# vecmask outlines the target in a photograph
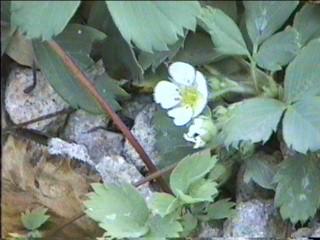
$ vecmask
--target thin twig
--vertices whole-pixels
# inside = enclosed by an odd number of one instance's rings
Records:
[[[151,174],[158,170],[149,157],[143,148],[131,132],[112,108],[99,93],[96,89],[94,85],[81,70],[78,66],[72,59],[55,41],[50,41],[49,45],[54,51],[56,53],[60,56],[66,66],[74,75],[79,82],[95,99],[99,104],[104,111],[110,116],[114,123],[128,140],[135,149],[145,164]],[[169,193],[173,193],[169,187],[164,179],[160,175],[157,179],[162,190]]]
[[[71,108],[65,108],[61,110],[41,116],[37,118],[32,119],[28,121],[17,124],[4,129],[4,132],[19,128],[32,124],[36,122],[42,121],[45,120],[52,118],[61,114],[68,114],[74,112],[75,110]]]
[[[137,187],[151,181],[156,178],[160,176],[162,176],[167,173],[173,170],[177,165],[177,163],[175,163],[165,168],[151,174],[144,178],[140,180],[135,183],[133,183],[133,186]]]

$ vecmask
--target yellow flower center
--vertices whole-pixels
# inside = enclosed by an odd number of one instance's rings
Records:
[[[191,106],[189,107],[194,108],[198,103],[201,98],[201,94],[195,89],[193,88],[186,88],[181,91],[182,100],[182,104],[187,106]]]

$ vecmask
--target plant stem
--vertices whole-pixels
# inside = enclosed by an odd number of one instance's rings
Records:
[[[114,123],[128,140],[129,142],[135,149],[139,155],[150,172],[151,173],[157,172],[158,170],[147,154],[144,149],[124,123],[121,119],[106,100],[101,96],[94,85],[81,70],[79,67],[65,51],[55,41],[50,41],[49,45],[56,54],[61,58],[65,65],[71,72],[76,78],[83,87],[94,97],[97,102],[101,107],[110,117]],[[163,191],[172,194],[172,192],[170,188],[164,179],[160,175],[157,179]]]
[[[253,51],[252,58],[249,54],[250,64],[250,68],[251,74],[253,81],[256,92],[259,93],[258,82],[257,83],[256,70],[256,63],[254,59],[255,54],[256,56],[257,50],[257,46],[255,43],[253,46]]]

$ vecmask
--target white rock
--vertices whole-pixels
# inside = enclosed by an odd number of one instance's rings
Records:
[[[96,163],[100,161],[102,157],[107,156],[118,155],[122,152],[123,146],[123,135],[109,131],[104,130],[103,128],[106,128],[108,121],[104,115],[93,115],[85,112],[81,110],[79,110],[74,113],[70,115],[69,119],[64,131],[64,136],[66,140],[76,142],[76,143],[85,145],[88,150],[90,156],[92,160]]]
[[[54,90],[41,72],[37,71],[37,80],[35,88],[28,94],[24,93],[24,90],[28,87],[32,85],[33,81],[32,69],[21,67],[15,67],[11,72],[8,78],[8,84],[5,95],[5,107],[13,122],[17,124],[31,120],[39,117],[45,115],[59,111],[68,106],[64,101]],[[55,130],[64,123],[65,114],[56,117],[34,123],[27,126],[27,128],[43,131]]]

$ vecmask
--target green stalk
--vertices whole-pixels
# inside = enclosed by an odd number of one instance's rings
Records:
[[[250,62],[250,70],[254,85],[255,88],[257,93],[259,93],[258,82],[257,83],[256,70],[256,63],[253,56],[257,53],[257,47],[258,47],[255,43],[253,46],[253,52],[252,56],[253,57],[249,56]]]

